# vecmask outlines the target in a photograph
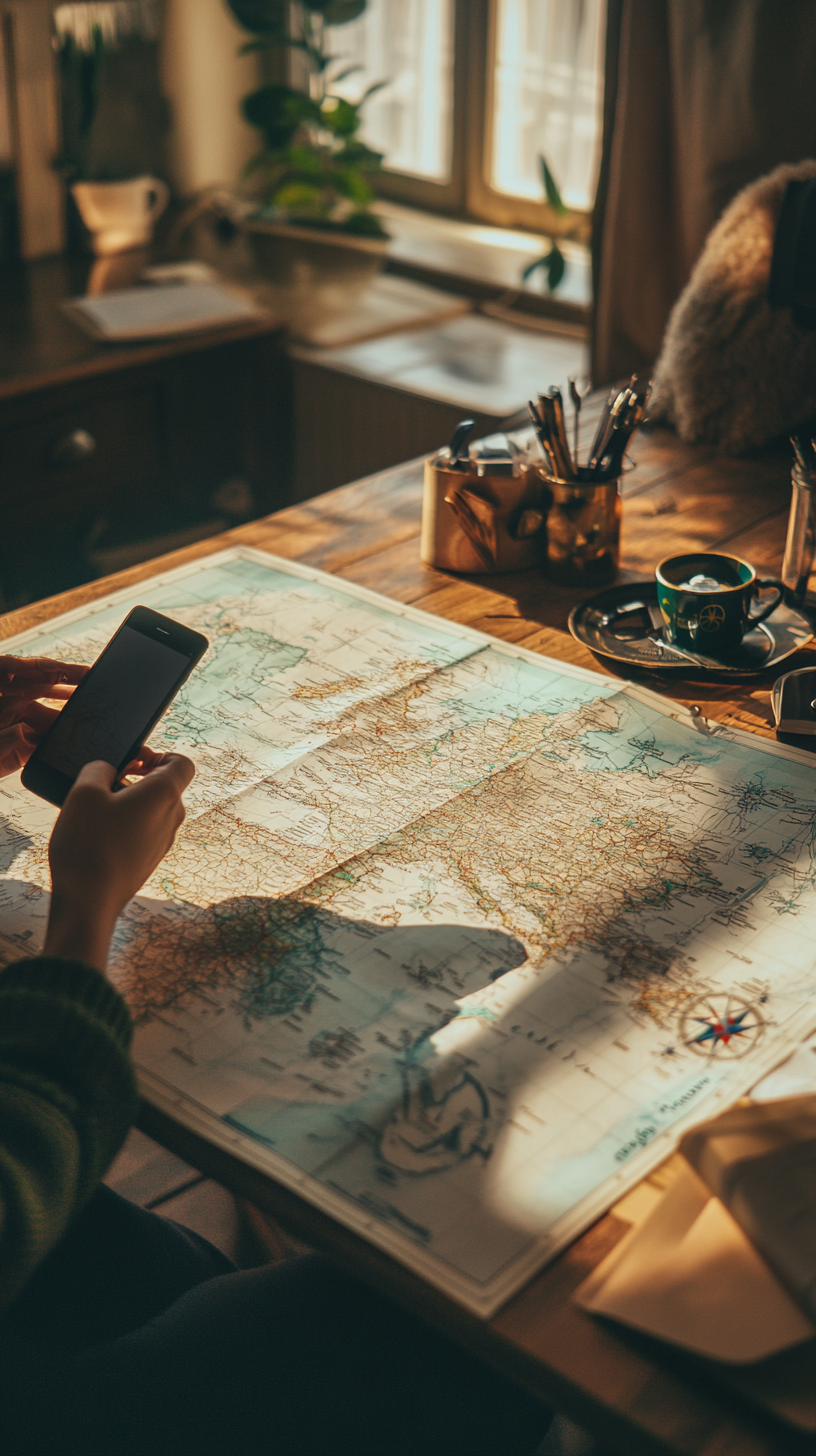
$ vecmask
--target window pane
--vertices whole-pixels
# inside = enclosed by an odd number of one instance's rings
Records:
[[[361,139],[383,154],[388,169],[443,183],[450,178],[452,138],[453,40],[453,0],[370,0],[362,18],[345,26],[329,28],[329,52],[350,64],[357,63],[363,68],[330,90],[355,101],[369,84],[387,80],[387,86],[366,104]]]
[[[538,156],[544,155],[567,205],[587,211],[593,205],[600,137],[602,96],[602,0],[498,0],[497,10],[491,186],[504,193],[533,200],[544,199]]]

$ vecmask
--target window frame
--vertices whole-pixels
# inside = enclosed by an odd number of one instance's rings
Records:
[[[542,194],[541,203],[499,192],[489,182],[489,162],[492,152],[492,131],[495,45],[498,16],[497,0],[454,0],[453,146],[450,180],[444,184],[383,168],[373,182],[378,196],[415,207],[463,219],[541,234],[564,233],[564,219],[557,216]],[[571,223],[583,216],[587,241],[591,225],[592,210],[570,209]]]

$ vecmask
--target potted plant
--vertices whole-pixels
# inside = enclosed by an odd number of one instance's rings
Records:
[[[53,18],[61,84],[62,150],[55,164],[68,184],[80,215],[91,237],[94,252],[102,256],[145,246],[151,241],[153,224],[169,202],[169,189],[162,180],[145,174],[134,175],[133,157],[126,161],[127,139],[114,140],[114,151],[100,157],[94,134],[110,54],[130,42],[153,42],[158,34],[158,14],[153,0],[143,0],[137,7],[127,0],[115,0],[108,5],[80,4],[58,7]]]
[[[370,180],[383,158],[359,139],[363,105],[385,82],[369,87],[355,104],[332,89],[357,69],[327,52],[327,27],[346,24],[365,12],[366,0],[304,0],[294,8],[285,0],[226,0],[236,19],[253,37],[241,48],[243,52],[295,52],[302,57],[308,73],[308,92],[279,81],[268,81],[242,100],[242,115],[263,134],[262,150],[245,167],[240,187],[247,204],[243,224],[249,235],[258,265],[281,286],[304,290],[315,284],[342,283],[344,287],[366,284],[383,264],[388,235],[371,207],[374,195]]]
[[[522,274],[522,281],[526,282],[539,268],[546,270],[547,288],[553,294],[564,278],[567,266],[566,260],[558,242],[558,238],[589,244],[591,225],[587,215],[569,208],[563,201],[560,190],[554,176],[543,155],[539,155],[539,162],[549,218],[550,246],[548,252],[525,267]]]

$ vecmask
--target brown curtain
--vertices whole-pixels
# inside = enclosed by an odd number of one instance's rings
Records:
[[[594,315],[592,358],[593,381],[599,385],[650,366],[657,356],[670,309],[685,284],[706,237],[725,205],[743,186],[779,164],[816,156],[816,3],[812,0],[608,0],[603,152],[593,229]]]

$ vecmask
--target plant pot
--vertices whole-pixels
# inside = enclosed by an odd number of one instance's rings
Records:
[[[72,184],[71,191],[83,222],[91,235],[93,251],[98,256],[107,256],[147,246],[151,241],[154,223],[165,209],[170,197],[169,188],[162,180],[148,176],[118,182],[80,182]]]
[[[284,223],[273,223],[248,217],[242,224],[249,236],[257,267],[270,281],[281,287],[342,283],[352,287],[364,287],[382,270],[389,240],[383,238],[370,238],[327,228],[323,229]]]
[[[250,244],[256,268],[265,280],[270,304],[282,319],[307,331],[311,323],[324,322],[333,316],[348,314],[358,296],[367,289],[383,268],[388,246],[388,239],[361,237],[340,232],[282,223],[270,223],[249,217],[241,225]]]

